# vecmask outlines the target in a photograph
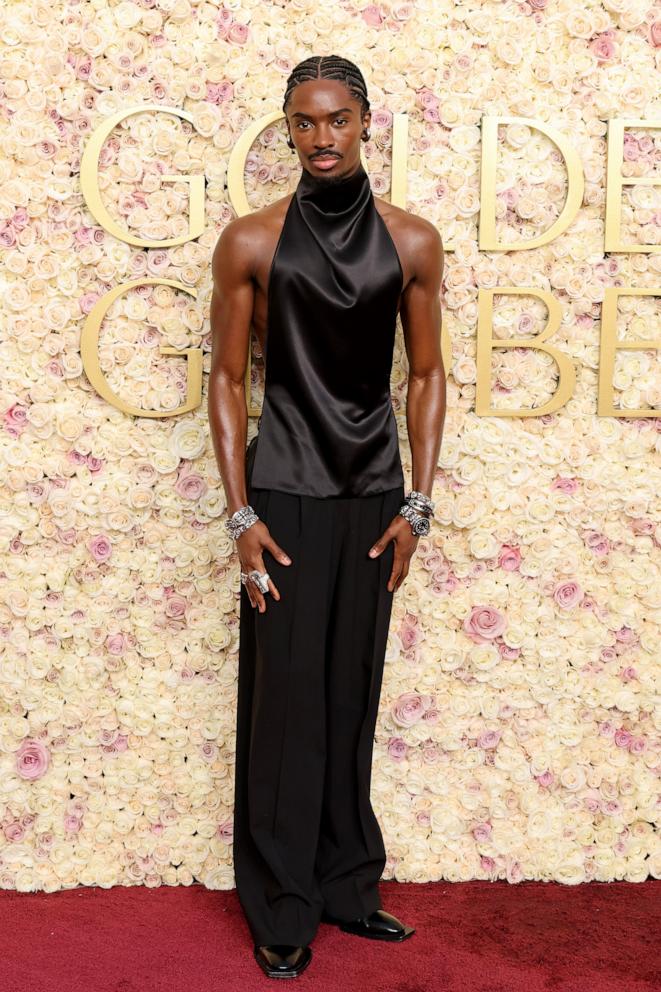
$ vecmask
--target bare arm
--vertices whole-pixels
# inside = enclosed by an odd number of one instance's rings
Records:
[[[222,233],[215,247],[212,260],[213,289],[210,307],[210,320],[212,335],[212,352],[208,391],[208,415],[213,444],[227,499],[229,516],[248,503],[245,480],[245,458],[247,434],[247,410],[245,396],[245,382],[254,298],[254,251],[248,225],[242,219],[231,222]]]
[[[444,261],[444,254],[440,235],[431,223],[418,218],[419,228],[411,240],[412,254],[415,259],[414,274],[403,295],[401,310],[403,331],[409,366],[406,414],[412,461],[412,488],[431,496],[433,481],[441,444],[446,406],[446,377],[441,355],[441,310],[439,297]]]
[[[250,219],[240,218],[228,224],[218,241],[212,257],[213,288],[210,312],[212,335],[212,355],[208,391],[208,416],[215,453],[226,494],[229,516],[249,502],[246,487],[246,467],[247,409],[245,395],[245,382],[254,298],[255,243],[259,243]],[[237,547],[242,571],[264,573],[272,562],[287,565],[292,564],[282,547],[273,539],[264,521],[258,520],[237,537]],[[262,612],[266,610],[265,597],[257,585],[250,580],[245,587],[252,606]],[[270,576],[268,582],[269,591],[277,601],[281,594]]]
[[[407,425],[412,455],[412,489],[430,496],[441,443],[446,404],[445,375],[441,353],[441,317],[439,296],[443,267],[443,250],[440,236],[434,226],[422,218],[415,218],[406,232],[406,245],[413,264],[413,273],[403,293],[400,310],[409,365],[407,400]],[[400,588],[410,570],[410,561],[419,539],[412,531],[410,524],[399,512],[371,548],[369,555],[381,555],[390,541],[394,542],[393,564],[387,585],[388,591],[394,592]]]

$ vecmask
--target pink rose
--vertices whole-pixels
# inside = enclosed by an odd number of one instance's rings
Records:
[[[477,746],[482,749],[492,749],[498,746],[501,735],[501,730],[485,730],[477,737]]]
[[[233,836],[233,818],[230,817],[219,824],[215,834],[227,844],[231,844]]]
[[[432,705],[432,695],[421,695],[414,692],[402,694],[391,706],[391,713],[393,720],[397,725],[405,727],[412,726],[421,720],[424,714]]]
[[[522,556],[519,547],[508,545],[503,545],[498,558],[498,564],[504,571],[515,571],[520,565]]]
[[[234,42],[241,45],[246,43],[248,36],[248,26],[242,23],[234,22],[229,29],[227,37],[230,42]]]
[[[380,108],[372,111],[371,122],[372,127],[376,130],[388,127],[392,121],[392,112],[384,108]]]
[[[635,534],[641,536],[647,536],[653,534],[655,530],[655,523],[653,520],[645,518],[637,518],[632,520],[630,526]]]
[[[620,728],[616,730],[614,737],[614,741],[617,747],[624,748],[628,748],[632,739],[632,734],[623,728]]]
[[[387,749],[387,753],[390,759],[396,762],[401,762],[406,758],[408,747],[404,740],[400,737],[392,737],[388,742]]]
[[[125,752],[128,748],[128,736],[123,734],[118,734],[114,741],[111,745],[101,746],[101,750],[105,753],[110,755]]]
[[[188,474],[180,474],[174,488],[177,493],[184,498],[191,500],[197,500],[208,491],[208,486],[205,480],[198,474],[191,472]]]
[[[91,236],[92,228],[88,226],[82,226],[75,231],[74,232],[74,240],[76,244],[83,245],[89,245],[91,242]]]
[[[223,99],[222,97],[220,84],[214,84],[207,82],[206,87],[206,101],[217,105],[221,103]]]
[[[15,210],[11,220],[11,222],[15,229],[21,230],[28,226],[29,220],[27,210],[23,207],[19,207]]]
[[[72,815],[67,815],[64,819],[64,829],[67,831],[76,833],[79,832],[82,826],[82,821],[78,818]]]
[[[547,770],[535,777],[539,785],[544,788],[549,788],[553,784],[554,780],[554,774],[549,770]]]
[[[589,532],[585,538],[586,546],[590,548],[597,555],[603,557],[607,556],[610,551],[610,543],[607,537],[601,533],[595,532]]]
[[[439,98],[433,91],[427,87],[425,87],[418,91],[417,96],[420,105],[424,108],[432,108],[437,109],[439,104]]]
[[[564,609],[570,609],[577,605],[581,600],[583,596],[583,592],[579,584],[574,581],[567,581],[561,583],[556,586],[553,593],[553,597],[558,606]]]
[[[362,18],[367,25],[371,27],[380,27],[383,21],[383,17],[378,6],[374,4],[370,4],[363,9],[362,14]]]
[[[593,53],[600,62],[607,61],[612,58],[616,51],[616,47],[611,38],[601,35],[591,40],[588,46],[589,50]]]
[[[188,604],[186,599],[178,593],[172,593],[167,595],[165,606],[165,615],[168,617],[178,619],[185,617],[187,606]]]
[[[117,632],[107,636],[105,643],[106,650],[113,656],[122,656],[126,650],[127,644],[126,635],[122,632]]]
[[[218,745],[212,741],[205,741],[200,747],[200,753],[203,759],[204,760],[209,763],[213,762],[217,758],[219,751]]]
[[[631,741],[629,747],[630,753],[634,754],[638,754],[642,753],[647,750],[647,740],[643,737],[635,737]]]
[[[417,644],[420,639],[418,630],[416,626],[409,623],[402,623],[399,632],[400,639],[405,651]]]
[[[576,479],[565,477],[557,477],[551,485],[551,489],[560,491],[572,495],[579,489],[579,485]]]
[[[630,645],[638,643],[638,636],[633,629],[625,625],[614,632],[616,640],[620,643]]]
[[[15,820],[3,827],[3,833],[8,842],[21,842],[25,836],[25,827],[17,820]]]
[[[464,621],[463,630],[474,643],[488,643],[503,633],[506,628],[506,620],[503,614],[495,608],[481,604],[473,606],[469,617]]]
[[[650,40],[651,44],[655,47],[661,47],[661,20],[653,22],[650,26]]]
[[[104,535],[97,535],[89,542],[88,547],[95,561],[99,563],[103,563],[109,560],[112,555],[112,545],[108,537]]]
[[[16,232],[12,226],[5,222],[0,223],[0,247],[7,248],[11,248],[15,246],[17,242]]]
[[[472,833],[474,840],[478,843],[489,842],[492,832],[492,825],[487,822],[484,823],[478,824],[473,828]]]
[[[20,777],[29,780],[36,780],[44,775],[50,763],[49,752],[41,741],[34,739],[25,739],[17,752],[16,768]]]
[[[27,408],[16,403],[14,403],[5,411],[3,419],[8,434],[15,438],[19,437],[27,426],[28,422],[27,415]]]

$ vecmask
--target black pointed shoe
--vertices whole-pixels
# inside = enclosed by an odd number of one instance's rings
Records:
[[[342,931],[369,938],[390,941],[403,941],[415,933],[415,929],[410,926],[403,924],[393,916],[382,909],[378,909],[368,916],[348,921],[339,920],[333,917],[325,911],[321,914],[321,921],[339,926]]]
[[[258,945],[254,944],[254,955],[259,965],[267,976],[275,978],[294,978],[306,969],[312,958],[312,952],[309,946],[284,945],[280,944],[268,945]]]

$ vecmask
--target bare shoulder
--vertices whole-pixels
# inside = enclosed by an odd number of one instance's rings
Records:
[[[272,203],[250,213],[233,219],[225,226],[216,243],[212,259],[212,272],[231,263],[235,267],[247,269],[252,275],[258,270],[264,254],[269,252],[275,232],[276,238],[282,227],[285,215],[293,193],[280,198]]]
[[[441,236],[435,225],[428,220],[374,196],[376,207],[386,224],[398,251],[403,268],[410,278],[422,275],[424,271],[441,273],[443,265],[443,248]]]

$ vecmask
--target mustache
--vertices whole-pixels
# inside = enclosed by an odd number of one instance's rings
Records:
[[[325,152],[321,153],[318,153],[310,157],[312,161],[317,158],[324,158],[333,157],[338,159],[341,157],[335,153],[329,152]]]

